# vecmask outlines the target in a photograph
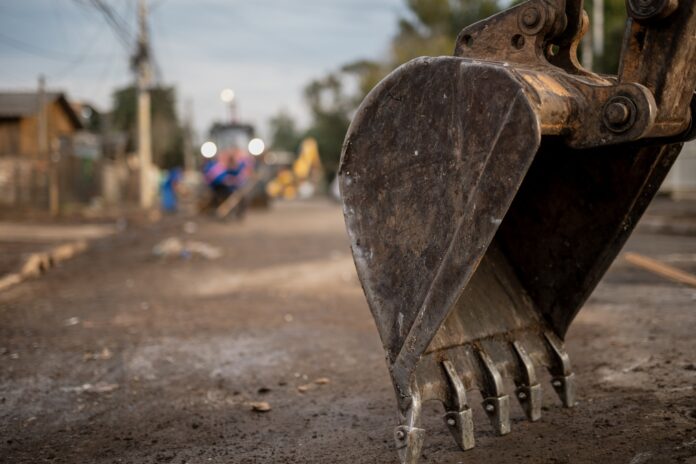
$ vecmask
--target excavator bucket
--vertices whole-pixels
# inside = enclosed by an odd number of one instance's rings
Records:
[[[628,1],[629,15],[619,76],[600,76],[580,68],[574,53],[588,22],[580,1],[528,1],[461,31],[453,57],[419,58],[398,68],[373,90],[358,109],[345,140],[339,174],[346,223],[356,267],[383,344],[396,395],[399,420],[394,437],[402,463],[414,464],[420,456],[425,434],[421,424],[421,403],[436,399],[444,404],[444,422],[463,451],[475,446],[474,427],[468,391],[480,390],[486,414],[499,435],[510,433],[511,395],[530,421],[540,420],[543,370],[550,372],[550,383],[566,408],[575,405],[575,379],[563,342],[568,327],[626,241],[681,149],[681,142],[694,133],[691,113],[696,77],[696,8],[693,2],[651,2],[664,6],[650,17],[643,2]]]

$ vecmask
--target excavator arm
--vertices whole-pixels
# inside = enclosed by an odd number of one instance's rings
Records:
[[[682,142],[696,135],[693,119],[696,78],[696,3],[685,0],[627,0],[628,19],[618,76],[599,75],[582,68],[577,59],[578,44],[589,26],[582,1],[530,0],[461,30],[453,57],[419,58],[397,69],[372,90],[358,110],[345,140],[339,174],[346,223],[357,271],[381,338],[396,394],[399,421],[394,440],[402,463],[414,464],[420,456],[425,434],[420,421],[423,401],[439,400],[445,408],[444,421],[462,450],[475,446],[474,427],[467,391],[481,390],[484,408],[497,434],[510,433],[510,396],[516,397],[530,422],[541,419],[541,379],[544,369],[550,373],[551,385],[567,408],[575,404],[575,378],[563,341],[570,324],[621,249],[679,153]]]

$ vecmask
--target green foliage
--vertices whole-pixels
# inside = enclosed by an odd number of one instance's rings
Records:
[[[350,113],[354,105],[353,99],[345,96],[342,89],[342,82],[338,76],[331,74],[322,79],[313,81],[305,88],[305,98],[310,108],[312,115],[312,123],[306,134],[316,139],[322,163],[330,179],[337,170],[340,158],[341,149],[346,132],[350,123]]]
[[[174,87],[157,87],[152,89],[151,97],[152,136],[153,162],[161,168],[166,169],[183,165],[184,153],[184,134],[176,110],[176,93]],[[133,151],[137,150],[137,91],[135,87],[130,86],[114,92],[113,98],[112,122],[115,129],[126,132],[129,137],[128,150]]]
[[[617,74],[624,30],[625,32],[627,14],[625,6],[625,0],[604,0],[605,4],[605,48],[603,56],[594,56],[593,70],[600,73],[613,74]],[[592,1],[587,1],[584,6],[592,19]]]
[[[399,31],[392,41],[388,59],[382,62],[363,60],[348,64],[342,68],[340,72],[312,82],[305,88],[305,98],[312,115],[312,124],[306,134],[316,138],[323,164],[330,176],[337,170],[343,141],[351,119],[352,112],[368,92],[385,76],[396,67],[418,56],[452,55],[457,34],[466,25],[496,12],[499,8],[498,0],[406,0],[409,11],[408,18],[401,18],[399,22]],[[355,95],[346,95],[343,90],[343,80],[349,77],[357,79],[358,90]]]
[[[372,88],[396,67],[418,56],[439,56],[452,54],[457,35],[466,26],[494,14],[507,5],[519,3],[500,0],[404,0],[408,8],[408,14],[399,20],[398,32],[391,42],[388,55],[384,61],[361,60],[345,65],[338,74],[333,74],[311,83],[306,89],[305,96],[313,117],[312,125],[308,133],[317,138],[323,162],[329,173],[337,168],[342,143],[352,112]],[[624,0],[605,0],[605,54],[595,58],[595,71],[614,74],[617,69],[626,16]],[[357,80],[357,93],[347,97],[342,91],[342,80],[349,78]],[[591,15],[592,1],[587,0],[584,5]]]
[[[301,141],[301,135],[297,129],[295,122],[290,115],[281,110],[277,115],[272,118],[269,122],[271,137],[271,148],[277,150],[281,150],[295,153]]]
[[[420,56],[440,56],[453,54],[456,37],[464,27],[493,14],[501,9],[501,2],[497,0],[406,0],[409,12],[408,17],[400,17],[397,34],[392,41],[388,59],[382,63],[368,62],[360,62],[349,65],[344,69],[357,76],[361,93],[359,101],[385,76],[398,66]]]

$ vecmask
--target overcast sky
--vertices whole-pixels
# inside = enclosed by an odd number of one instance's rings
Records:
[[[211,121],[225,117],[225,108],[218,95],[224,87],[233,88],[238,97],[240,118],[255,124],[264,132],[269,118],[283,108],[305,125],[309,117],[302,98],[302,90],[309,81],[356,59],[382,57],[387,53],[390,37],[395,33],[398,16],[404,13],[402,0],[149,0],[151,7],[150,30],[155,53],[164,83],[177,86],[181,110],[185,100],[192,100],[196,128],[200,131],[207,129]],[[70,98],[92,102],[102,109],[108,109],[113,89],[129,84],[133,78],[128,63],[131,50],[127,50],[90,0],[0,0],[0,90],[35,89],[38,74],[45,73],[49,88],[65,90]],[[130,26],[130,34],[135,34],[137,0],[104,0]]]

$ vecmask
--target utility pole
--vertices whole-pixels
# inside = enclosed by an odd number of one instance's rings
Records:
[[[605,19],[604,10],[605,4],[604,0],[592,0],[592,8],[591,31],[585,35],[582,41],[582,64],[585,69],[589,70],[593,70],[595,58],[604,56],[605,40],[605,26],[604,28]]]
[[[593,0],[593,9],[592,32],[592,43],[594,56],[601,57],[604,55],[604,0]]]
[[[582,42],[582,67],[589,71],[592,71],[594,63],[593,56],[592,35],[588,33],[583,37]]]
[[[40,157],[45,158],[48,156],[48,136],[47,119],[46,96],[46,84],[44,75],[40,75],[38,79],[38,90],[37,94],[38,98],[38,113],[37,111],[38,119],[37,123],[38,129],[38,148]]]
[[[191,172],[196,170],[196,166],[195,153],[193,149],[193,141],[194,137],[193,128],[193,102],[191,99],[187,99],[185,104],[184,115],[184,166],[186,172]]]
[[[45,160],[48,176],[49,202],[49,209],[51,216],[55,217],[59,215],[60,211],[58,168],[54,159],[51,148],[49,144],[48,123],[48,104],[46,96],[46,83],[44,75],[40,75],[38,81],[38,110],[37,114],[38,144],[39,158]]]
[[[147,0],[140,0],[138,12],[139,33],[135,61],[137,76],[138,131],[138,150],[140,170],[140,207],[147,209],[152,207],[154,198],[151,175],[152,165],[151,120],[151,100],[150,96],[151,74],[150,52],[147,23]]]

